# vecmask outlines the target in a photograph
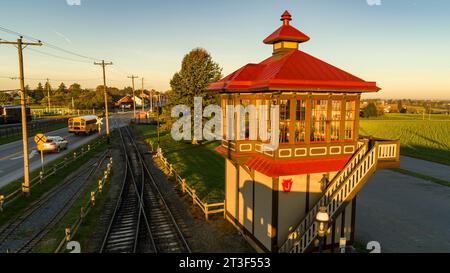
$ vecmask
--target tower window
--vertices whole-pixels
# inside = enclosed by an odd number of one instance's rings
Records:
[[[346,105],[345,128],[345,140],[350,141],[354,140],[355,136],[355,123],[356,119],[355,115],[356,111],[356,102],[354,101],[346,101]]]
[[[327,123],[328,111],[328,100],[311,100],[312,111],[311,134],[311,142],[325,142],[326,140]]]
[[[280,143],[289,143],[290,141],[290,135],[291,117],[291,113],[290,108],[291,104],[290,100],[280,100]]]
[[[306,138],[306,101],[304,100],[296,100],[296,110],[295,131],[295,142],[297,143],[301,143],[305,142]]]
[[[340,139],[341,124],[342,118],[342,101],[338,100],[333,100],[332,102],[332,106],[331,127],[331,141],[339,141]]]

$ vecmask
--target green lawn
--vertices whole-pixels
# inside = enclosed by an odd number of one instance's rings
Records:
[[[384,119],[372,120],[362,119],[360,123],[360,134],[368,136],[372,135],[376,137],[390,139],[400,139],[402,147],[401,154],[449,165],[450,165],[450,119],[445,119],[446,115],[440,115],[440,120],[434,120],[439,117],[435,117],[431,120],[415,119],[410,115],[387,115]]]
[[[223,157],[213,150],[220,145],[219,142],[205,142],[199,145],[194,145],[184,142],[175,142],[172,138],[169,133],[161,133],[161,147],[165,156],[175,169],[182,177],[186,179],[187,183],[195,189],[200,197],[205,201],[212,202],[222,202],[224,199],[224,174],[225,170]],[[154,144],[155,150],[157,141],[156,126],[146,125],[136,125],[135,127],[140,134],[150,143]]]

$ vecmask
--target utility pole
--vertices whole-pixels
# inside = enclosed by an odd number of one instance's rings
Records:
[[[137,76],[131,75],[133,76],[128,76],[128,78],[132,79],[132,83],[133,97],[133,105],[134,119],[136,119],[136,109],[135,92],[135,81],[133,80],[140,78]]]
[[[48,113],[50,113],[51,109],[51,105],[50,90],[50,85],[48,77],[46,81],[47,85],[46,83],[47,88],[47,92],[48,106]]]
[[[160,94],[157,94],[158,101],[157,108],[157,136],[158,148],[158,152],[160,148],[160,109],[161,105]]]
[[[96,62],[93,64],[97,65],[101,65],[103,70],[103,74],[104,90],[104,94],[105,110],[106,126],[106,130],[108,145],[110,142],[110,137],[109,120],[109,116],[108,103],[107,94],[106,75],[106,69],[105,69],[107,65],[113,65],[113,63],[111,62],[105,62],[103,59],[101,63]]]
[[[24,77],[23,49],[28,46],[42,46],[41,40],[36,43],[23,42],[21,37],[15,42],[4,41],[0,40],[0,44],[8,44],[16,46],[18,50],[19,63],[20,81],[20,85],[21,91],[20,95],[21,109],[22,135],[23,149],[24,173],[24,181],[22,185],[22,193],[28,194],[30,193],[29,170],[28,144],[27,127],[27,121],[26,100],[27,96],[25,88]]]
[[[144,78],[142,78],[142,87],[141,92],[142,106],[142,110],[144,113],[145,109],[145,105],[144,92]]]

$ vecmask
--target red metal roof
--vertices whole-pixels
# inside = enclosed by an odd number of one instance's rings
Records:
[[[219,81],[208,86],[210,90],[229,91],[236,91],[240,92],[251,91],[283,90],[304,91],[321,91],[325,92],[330,91],[359,92],[376,92],[381,89],[376,86],[376,82],[368,82],[308,54],[296,49],[279,51],[272,56],[258,64],[248,64]],[[285,24],[277,31],[266,39],[269,43],[279,39],[289,39],[280,29],[289,29],[294,27]],[[296,38],[301,39],[298,33]]]
[[[275,177],[296,175],[318,173],[323,173],[334,172],[342,170],[350,159],[350,156],[341,156],[333,158],[318,158],[308,159],[286,160],[273,160],[260,155],[251,158],[251,159],[245,163],[250,168],[270,177]]]

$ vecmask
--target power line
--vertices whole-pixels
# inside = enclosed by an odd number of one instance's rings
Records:
[[[44,46],[45,46],[52,49],[61,51],[74,56],[93,61],[98,61],[99,59],[88,56],[72,51],[63,48],[41,40],[28,35],[25,35],[21,33],[8,29],[4,27],[0,26],[0,30],[7,33],[27,38],[27,39],[34,40],[38,42],[42,42]]]
[[[29,50],[45,55],[60,59],[70,61],[84,63],[91,63],[87,61],[77,60],[73,59],[64,57],[57,55],[49,53],[48,53],[38,50],[30,48]]]

